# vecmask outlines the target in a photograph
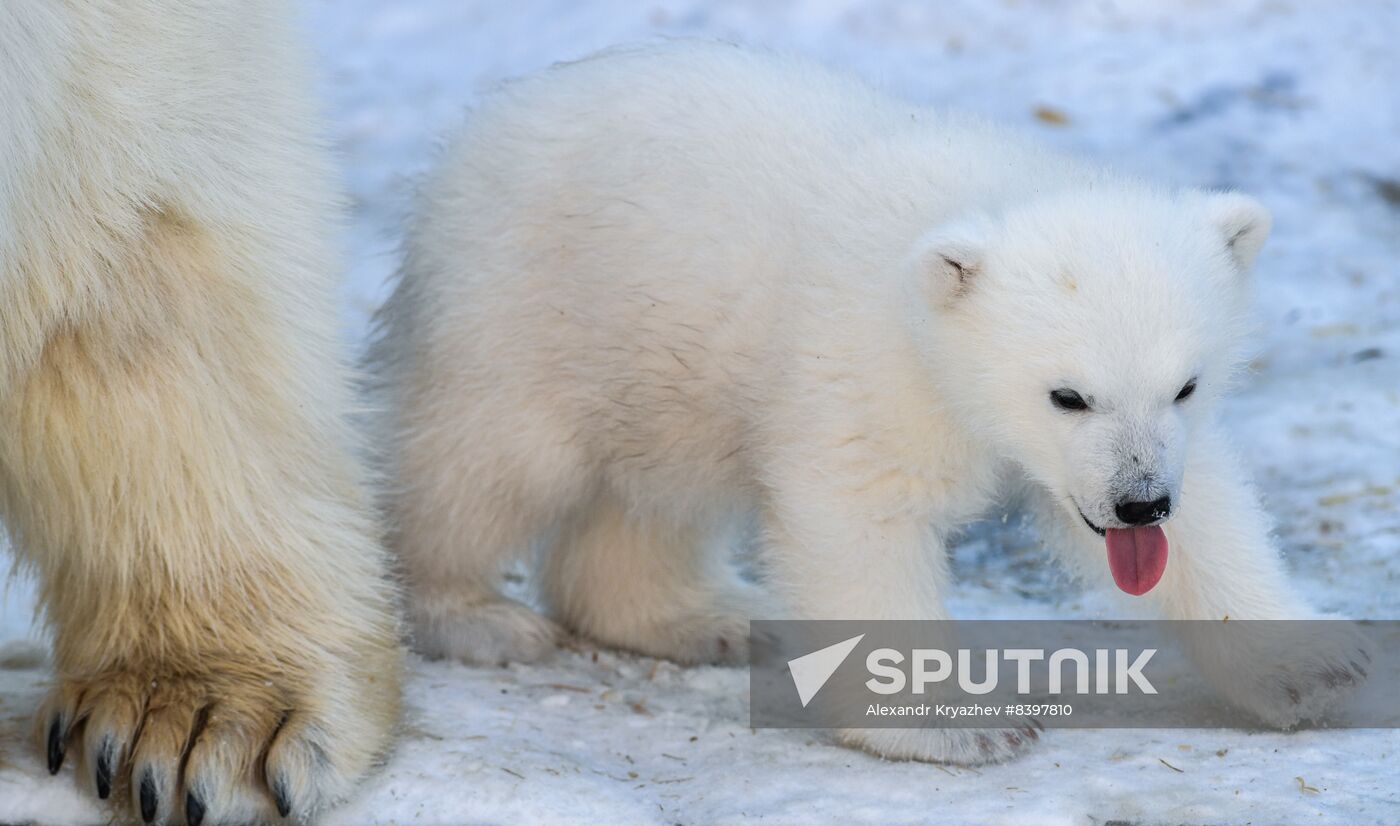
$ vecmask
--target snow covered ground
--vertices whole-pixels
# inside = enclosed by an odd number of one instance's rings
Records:
[[[307,4],[308,31],[324,64],[324,94],[355,210],[345,316],[355,345],[395,263],[394,249],[412,181],[479,94],[503,79],[608,45],[654,35],[709,35],[807,53],[910,98],[979,112],[1125,168],[1184,184],[1239,186],[1274,208],[1277,228],[1261,260],[1257,370],[1229,407],[1270,506],[1289,565],[1320,607],[1356,617],[1400,618],[1400,108],[1400,8],[1395,3],[1168,0],[1129,2],[825,0],[616,2],[416,0],[314,0]],[[336,824],[825,822],[1075,824],[1400,823],[1400,731],[1322,731],[1285,735],[1217,731],[1055,731],[1015,763],[976,770],[889,763],[827,744],[813,732],[749,730],[743,669],[687,668],[578,644],[540,665],[485,669],[415,661],[403,739],[387,768],[329,821]],[[30,589],[20,580],[0,602],[0,822],[103,823],[108,815],[77,792],[70,770],[50,779],[25,738],[45,677],[29,619]],[[1014,522],[976,528],[954,554],[960,581],[953,607],[963,616],[1092,617],[1123,615],[1123,604],[1106,595],[1083,593],[1046,564],[1046,556]]]

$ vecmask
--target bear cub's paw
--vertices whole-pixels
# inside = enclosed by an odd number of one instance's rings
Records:
[[[496,597],[455,606],[442,600],[425,600],[413,608],[414,648],[428,659],[455,659],[474,665],[502,665],[512,662],[532,662],[542,658],[555,649],[564,634],[556,623],[523,604],[503,597]]]
[[[719,665],[743,665],[749,661],[749,616],[743,613],[702,611],[667,621],[651,629],[627,646],[643,654],[671,660],[684,665],[714,664]]]
[[[998,729],[982,728],[958,729],[845,729],[838,734],[841,742],[887,759],[908,760],[965,766],[974,766],[1004,762],[1013,759],[1036,743],[1045,727],[1037,721],[1024,718],[1013,728]]]
[[[773,612],[763,594],[753,586],[718,584],[675,593],[663,612],[631,613],[624,610],[609,612],[605,619],[594,615],[589,622],[566,618],[566,622],[580,634],[606,644],[685,665],[706,664],[736,666],[748,664],[750,654],[750,621],[771,616]]]
[[[1373,658],[1371,642],[1346,623],[1320,623],[1315,631],[1302,639],[1294,639],[1298,633],[1281,634],[1277,645],[1263,640],[1246,656],[1236,657],[1233,672],[1218,679],[1226,685],[1226,693],[1236,704],[1251,712],[1273,727],[1291,729],[1301,724],[1322,722],[1366,681]]]

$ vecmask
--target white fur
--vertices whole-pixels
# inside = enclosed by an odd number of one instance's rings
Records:
[[[1245,196],[1154,188],[1054,154],[1001,129],[896,101],[818,67],[719,44],[681,42],[613,51],[509,84],[477,110],[424,190],[399,289],[384,310],[375,359],[392,414],[385,425],[394,539],[410,580],[419,647],[432,654],[495,660],[503,648],[480,639],[521,637],[526,611],[492,612],[501,565],[538,545],[546,603],[563,623],[607,642],[691,662],[730,655],[744,618],[779,613],[802,618],[942,619],[946,536],[991,505],[1015,479],[1029,482],[1059,547],[1097,558],[1087,567],[1106,579],[1103,540],[1082,523],[1074,504],[1101,525],[1118,526],[1112,504],[1125,493],[1170,494],[1179,504],[1166,526],[1172,550],[1165,577],[1149,598],[1170,618],[1270,618],[1305,614],[1267,537],[1266,520],[1220,433],[1214,404],[1236,369],[1248,305],[1248,269],[1269,228],[1267,212]],[[1028,740],[953,732],[847,732],[847,738],[882,755],[972,761],[1004,757]],[[752,513],[758,515],[765,577],[781,606],[763,611],[716,560],[717,538]],[[1049,391],[1072,386],[1094,400],[1094,412],[1071,415],[1050,405]],[[1198,391],[1180,405],[1173,398],[1194,377]]]
[[[155,791],[154,822],[180,823],[202,806],[205,824],[262,822],[276,818],[275,793],[299,822],[349,794],[387,749],[397,718],[401,661],[392,589],[349,423],[350,381],[338,355],[332,281],[341,266],[333,246],[337,201],[287,8],[272,0],[6,0],[0,4],[0,512],[19,558],[38,574],[40,603],[54,639],[54,684],[37,720],[39,748],[47,751],[51,729],[83,786],[108,791],[132,820],[139,816],[142,779]],[[111,785],[99,780],[105,754]]]

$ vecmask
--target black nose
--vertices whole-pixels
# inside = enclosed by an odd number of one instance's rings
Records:
[[[1171,506],[1171,500],[1167,495],[1152,501],[1131,501],[1118,503],[1115,507],[1115,512],[1118,518],[1126,524],[1136,526],[1149,524],[1165,518],[1170,514]]]

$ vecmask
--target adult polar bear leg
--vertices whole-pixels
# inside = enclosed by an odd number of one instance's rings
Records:
[[[749,620],[767,616],[757,589],[741,583],[716,547],[720,540],[702,519],[687,523],[632,508],[613,495],[605,492],[568,524],[543,561],[542,578],[546,597],[556,615],[572,629],[605,643],[688,664],[717,662],[738,664],[747,662]]]
[[[281,4],[259,0],[155,0],[55,4],[40,0],[0,3],[0,260],[0,515],[22,561],[38,574],[40,604],[53,636],[54,685],[37,718],[37,740],[52,772],[76,763],[82,784],[148,822],[239,823],[306,817],[348,794],[386,748],[397,716],[401,662],[393,600],[348,425],[349,377],[338,366],[331,276],[339,268],[330,244],[335,199]]]
[[[949,620],[941,594],[949,576],[943,541],[928,528],[929,520],[919,511],[889,509],[893,500],[859,484],[839,492],[821,481],[838,478],[859,479],[860,475],[825,472],[795,475],[778,484],[764,519],[764,555],[770,583],[797,620]],[[1021,727],[1008,729],[843,729],[836,734],[842,742],[886,758],[970,765],[998,762],[1012,758],[1038,738],[1038,726],[1027,720]]]
[[[1174,515],[1163,526],[1169,543],[1168,562],[1160,583],[1143,597],[1164,620],[1312,620],[1318,616],[1288,581],[1283,562],[1269,535],[1269,522],[1230,443],[1212,422],[1190,440],[1180,503]],[[1203,674],[1233,702],[1284,728],[1318,714],[1362,680],[1370,657],[1366,643],[1344,626],[1319,625],[1307,639],[1300,639],[1298,630],[1264,629],[1214,634],[1208,625],[1181,625],[1184,641]],[[1074,554],[1074,566],[1092,578],[1109,584],[1103,540],[1065,516],[1066,508],[1040,497],[1036,507],[1051,543]]]

